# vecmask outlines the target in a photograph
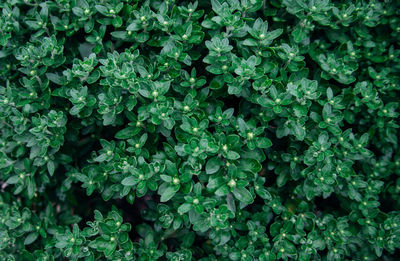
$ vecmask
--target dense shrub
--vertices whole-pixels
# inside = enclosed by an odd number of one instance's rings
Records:
[[[398,260],[400,244],[400,154],[398,145],[400,72],[400,1],[258,0],[165,1],[113,0],[2,0],[0,26],[0,260],[303,260]]]

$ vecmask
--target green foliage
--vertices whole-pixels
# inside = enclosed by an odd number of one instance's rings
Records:
[[[379,1],[233,0],[192,1],[162,0],[55,0],[43,1],[2,0],[0,7],[0,260],[230,260],[234,261],[311,260],[398,260],[400,244],[400,154],[398,136],[399,131],[400,51],[400,2],[396,0]]]

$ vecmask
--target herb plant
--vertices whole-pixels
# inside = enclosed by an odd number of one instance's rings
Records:
[[[0,9],[0,260],[201,260],[263,261],[282,260],[398,260],[400,253],[400,160],[399,139],[400,59],[400,2],[396,0],[349,1],[316,0],[219,0],[203,1],[153,0],[2,0]]]

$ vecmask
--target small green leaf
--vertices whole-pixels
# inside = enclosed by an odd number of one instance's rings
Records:
[[[136,184],[137,184],[137,182],[133,176],[129,176],[129,177],[124,178],[121,183],[123,184],[121,185],[128,186],[132,186]]]
[[[235,198],[242,202],[246,204],[251,204],[253,201],[254,200],[252,194],[245,188],[236,188],[231,192],[234,194]]]
[[[18,175],[14,175],[7,179],[6,183],[11,184],[15,184],[19,181],[20,177]]]
[[[26,237],[24,241],[24,245],[28,245],[32,243],[37,239],[39,234],[36,232],[33,232],[29,233]]]
[[[136,127],[128,127],[126,128],[121,130],[116,133],[115,136],[118,139],[128,139],[133,137],[140,132],[140,129]]]
[[[161,195],[160,201],[162,202],[166,202],[172,198],[176,193],[177,191],[172,187],[167,187],[163,192]]]
[[[258,137],[256,141],[258,149],[259,148],[268,148],[272,146],[272,144],[271,140],[265,137]]]
[[[206,173],[209,174],[213,174],[217,172],[220,168],[221,159],[220,159],[217,157],[213,157],[207,161],[206,168]]]
[[[189,212],[192,206],[190,203],[185,203],[183,204],[179,207],[177,211],[179,212],[177,213],[183,214]]]
[[[53,161],[48,161],[47,166],[48,171],[51,177],[52,176],[53,176],[55,169],[55,165]]]

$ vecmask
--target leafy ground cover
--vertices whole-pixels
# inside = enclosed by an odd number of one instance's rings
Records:
[[[400,1],[258,0],[165,1],[111,0],[2,0],[0,9],[0,260],[244,260],[398,260],[400,253],[400,153],[399,149],[400,31]]]

